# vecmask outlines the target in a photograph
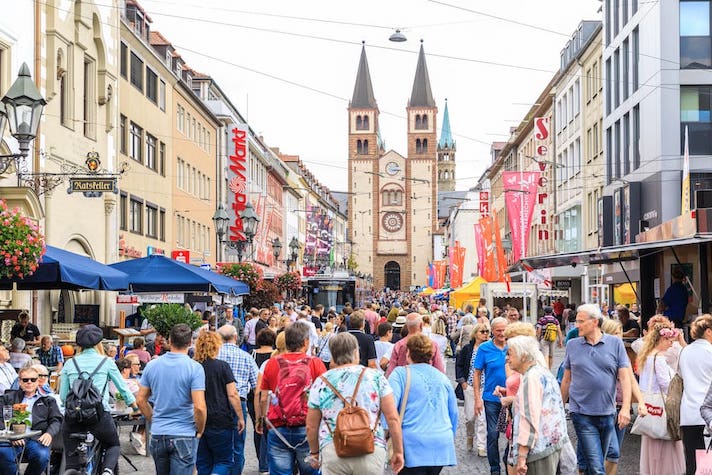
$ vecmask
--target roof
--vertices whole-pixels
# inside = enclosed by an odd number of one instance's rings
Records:
[[[356,80],[352,99],[350,105],[351,108],[377,108],[377,105],[373,91],[365,49],[365,44],[362,48]]]
[[[172,46],[170,41],[169,41],[158,31],[150,31],[149,44],[156,46]]]
[[[459,206],[460,204],[468,199],[468,191],[439,191],[437,197],[437,215],[438,219],[448,218],[450,210],[453,206]]]
[[[440,136],[440,139],[438,143],[438,148],[440,149],[447,148],[451,149],[455,149],[455,141],[453,140],[451,132],[449,115],[447,99],[445,99],[445,108],[443,118],[443,123]]]
[[[423,45],[421,39],[421,45],[419,53],[415,76],[411,97],[408,105],[411,107],[436,107],[436,104],[433,98],[431,89]]]

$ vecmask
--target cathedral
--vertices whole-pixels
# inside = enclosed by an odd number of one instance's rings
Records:
[[[443,116],[443,124],[439,142],[436,131],[438,109],[432,93],[423,45],[421,44],[410,98],[406,107],[407,117],[407,151],[405,156],[394,150],[386,150],[379,131],[379,111],[373,90],[365,48],[362,49],[352,99],[348,108],[348,175],[349,183],[348,230],[359,272],[373,275],[375,289],[386,288],[404,290],[427,285],[427,266],[433,259],[433,236],[437,231],[437,192],[455,190],[455,143],[451,135],[447,103]]]

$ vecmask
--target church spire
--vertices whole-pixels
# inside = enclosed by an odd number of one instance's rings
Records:
[[[351,108],[377,108],[377,105],[373,91],[367,59],[365,49],[365,44],[363,44],[353,95],[350,105]]]
[[[421,39],[421,43],[411,97],[408,105],[411,107],[436,107],[436,105],[432,95],[423,45]]]
[[[445,107],[443,117],[443,123],[440,136],[440,139],[438,143],[438,148],[442,149],[446,148],[453,149],[455,148],[455,142],[452,137],[447,100],[445,98]]]

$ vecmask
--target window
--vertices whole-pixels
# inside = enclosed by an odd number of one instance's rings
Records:
[[[191,139],[193,138],[192,134],[191,121],[191,115],[190,113],[186,113],[186,121],[185,128],[186,126],[186,131],[185,133],[188,138]]]
[[[599,70],[598,65],[598,61],[595,61],[592,66],[591,73],[591,80],[592,84],[591,89],[591,98],[596,97],[600,88],[600,85],[602,81]]]
[[[127,129],[126,131],[127,123],[127,119],[125,115],[120,115],[120,124],[119,133],[120,135],[119,139],[120,145],[120,151],[123,155],[127,153]]]
[[[131,55],[131,75],[130,80],[133,85],[143,92],[143,69],[144,63],[136,54],[132,52]]]
[[[158,233],[159,231],[158,239],[164,242],[165,242],[166,238],[165,231],[165,222],[166,214],[165,209],[160,209],[159,214]]]
[[[608,46],[611,41],[611,29],[612,25],[611,16],[611,0],[605,0],[605,12],[606,18],[604,22],[606,33],[605,45]]]
[[[613,179],[613,169],[612,165],[613,161],[612,152],[613,152],[612,139],[612,128],[608,128],[606,131],[606,170],[607,184],[610,184]]]
[[[614,176],[616,178],[620,178],[622,169],[621,165],[621,125],[620,121],[616,121],[614,125],[615,137],[613,157],[615,161]]]
[[[149,134],[146,134],[146,160],[145,165],[149,168],[155,171],[158,170],[157,166],[156,155],[157,139],[153,136]]]
[[[589,103],[591,99],[593,94],[592,79],[592,71],[590,68],[586,70],[585,75],[585,91],[584,91],[586,103]]]
[[[127,78],[128,60],[128,48],[125,43],[121,42],[120,49],[120,73],[122,77]]]
[[[146,67],[146,97],[153,102],[157,104],[158,100],[158,78],[155,72],[148,67]]]
[[[177,128],[179,132],[184,133],[185,133],[185,123],[184,125],[185,117],[185,111],[183,107],[179,104],[178,104],[176,108],[176,116]]]
[[[629,83],[629,39],[627,38],[623,41],[622,48],[622,58],[621,56],[622,63],[621,67],[622,73],[622,83],[621,85],[623,89],[623,102],[629,97],[630,84]]]
[[[210,131],[207,131],[206,138],[206,151],[210,152],[211,148],[211,136]]]
[[[574,145],[574,174],[579,174],[581,171],[581,139],[577,138]]]
[[[128,214],[128,197],[127,193],[121,192],[120,196],[119,205],[119,228],[122,230],[127,230]]]
[[[160,175],[165,177],[165,163],[166,165],[165,156],[165,143],[161,142],[159,144],[158,168],[158,170],[157,170]]]
[[[625,114],[623,117],[622,130],[623,137],[622,138],[622,142],[623,146],[622,151],[623,155],[622,159],[623,165],[623,174],[624,176],[630,173],[631,169],[630,156],[630,149],[631,143],[629,118],[629,114]]]
[[[156,205],[146,203],[146,236],[154,238],[158,238],[158,209]]]
[[[580,80],[576,79],[574,86],[574,102],[573,106],[574,110],[574,114],[575,116],[579,114],[580,110]]]
[[[569,107],[568,112],[568,121],[571,122],[573,121],[575,113],[575,98],[573,89],[572,85],[569,89],[568,94],[568,103]]]
[[[679,11],[680,22],[679,26],[680,32],[680,69],[687,69],[712,68],[712,41],[710,35],[710,0],[702,1],[680,1],[680,13]]]
[[[628,21],[628,1],[630,0],[622,0],[622,25],[625,25]]]
[[[633,138],[632,142],[633,152],[633,169],[635,170],[640,167],[640,124],[639,105],[636,105],[633,109]]]
[[[85,137],[93,139],[95,138],[95,124],[96,120],[95,113],[95,106],[96,102],[95,97],[95,84],[94,61],[85,56],[83,72],[83,127]]]
[[[130,201],[129,224],[129,231],[133,233],[142,234],[143,222],[142,224],[143,212],[143,201],[132,197]]]
[[[593,125],[592,132],[592,158],[598,157],[597,156],[600,150],[599,147],[599,134],[598,123],[594,123]]]
[[[639,30],[637,26],[632,33],[632,88],[633,92],[637,91],[639,87]]]
[[[177,172],[176,174],[177,180],[176,184],[177,188],[182,190],[185,189],[185,162],[179,157],[177,160]]]
[[[166,85],[165,81],[161,80],[160,79],[159,86],[158,96],[159,102],[159,106],[162,111],[165,111],[166,107]]]
[[[357,154],[368,154],[368,140],[357,140]]]
[[[621,85],[620,78],[621,80],[620,69],[620,49],[615,49],[613,57],[613,62],[614,74],[612,86],[613,94],[613,106],[615,110],[620,104],[620,93]]]
[[[631,16],[635,15],[638,9],[638,0],[631,0]]]
[[[143,163],[142,157],[143,137],[143,129],[134,123],[132,121],[130,124],[130,145],[129,156],[140,163]]]
[[[612,86],[612,77],[611,62],[610,58],[606,60],[606,79],[609,86],[606,95],[606,113],[607,115],[611,113],[611,98],[613,93]]]
[[[680,86],[681,127],[680,140],[680,149],[682,154],[684,147],[684,136],[685,128],[688,128],[689,153],[692,155],[708,154],[712,154],[712,142],[709,138],[712,134],[712,102],[710,96],[712,93],[712,87],[708,86]]]
[[[614,5],[612,13],[613,25],[614,26],[613,33],[614,38],[619,33],[620,29],[620,0],[614,0]],[[626,0],[622,0],[625,2]]]

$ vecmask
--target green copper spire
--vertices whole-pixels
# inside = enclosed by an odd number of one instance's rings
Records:
[[[455,142],[452,137],[447,100],[445,98],[445,106],[443,118],[443,122],[440,137],[438,144],[438,148],[441,149],[447,148],[451,149],[455,149]]]

